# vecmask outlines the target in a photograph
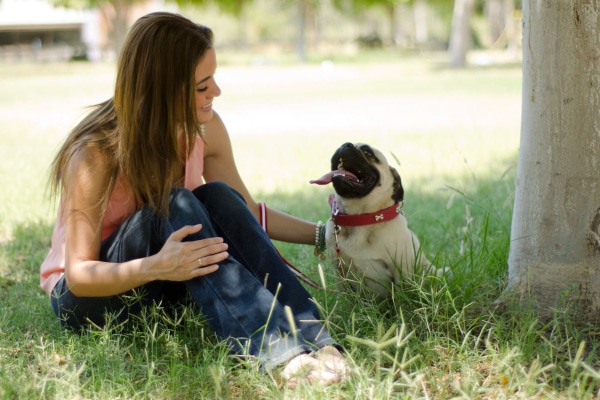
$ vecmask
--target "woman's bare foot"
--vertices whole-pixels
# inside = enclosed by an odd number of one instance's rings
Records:
[[[343,380],[347,375],[350,371],[348,363],[346,359],[336,347],[332,346],[325,346],[314,353],[314,357],[329,370],[337,374]]]
[[[332,346],[325,346],[311,355],[307,354],[301,354],[290,360],[279,375],[287,382],[288,387],[293,388],[297,386],[300,382],[315,383],[322,385],[329,385],[334,383],[343,381],[349,370],[347,362],[338,350]]]

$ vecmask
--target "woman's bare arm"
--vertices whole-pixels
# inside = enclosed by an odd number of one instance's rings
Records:
[[[235,162],[229,135],[223,122],[215,111],[213,117],[206,127],[204,166],[204,177],[207,182],[216,181],[225,182],[242,194],[253,214],[258,218],[259,214],[259,206],[249,192],[240,175]],[[268,226],[270,238],[293,243],[306,244],[314,244],[316,224],[273,209],[268,209]]]
[[[79,151],[72,159],[65,177],[69,189],[64,199],[63,210],[66,226],[65,252],[66,256],[65,275],[69,289],[76,295],[88,297],[117,295],[154,280],[165,280],[182,281],[214,272],[218,268],[217,263],[227,257],[227,245],[223,243],[221,238],[214,238],[197,241],[181,242],[185,237],[202,229],[200,225],[183,227],[171,235],[159,253],[152,256],[120,263],[99,262],[103,214],[102,208],[98,201],[106,187],[108,169],[101,152],[87,148]],[[200,268],[197,261],[201,256],[206,262],[207,267]]]

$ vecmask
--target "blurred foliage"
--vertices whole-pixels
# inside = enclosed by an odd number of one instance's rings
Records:
[[[295,54],[295,60],[308,61],[318,53],[332,56],[353,54],[361,48],[370,49],[392,48],[402,51],[447,51],[452,22],[454,0],[164,0],[163,8],[178,11],[194,20],[210,26],[215,30],[219,47],[235,50],[256,50],[261,53],[260,59],[268,58],[274,51]],[[137,16],[134,5],[146,0],[49,0],[57,5],[73,8],[98,8],[108,26],[109,37],[102,50],[116,54],[129,26]],[[506,47],[506,37],[496,44],[497,36],[490,32],[490,22],[488,14],[488,3],[501,0],[476,0],[475,13],[470,20],[473,48],[487,48],[495,44],[496,49]],[[518,32],[511,43],[520,43]],[[496,16],[503,25],[506,16]],[[519,9],[521,1],[515,0],[515,9]]]
[[[182,5],[194,5],[205,6],[209,4],[215,4],[222,11],[233,16],[240,17],[245,7],[250,4],[254,2],[254,0],[174,0],[177,4]]]

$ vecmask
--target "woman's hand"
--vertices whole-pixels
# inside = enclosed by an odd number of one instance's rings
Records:
[[[151,268],[152,273],[157,280],[180,281],[185,281],[197,277],[206,275],[215,272],[219,267],[217,264],[228,257],[228,245],[219,237],[209,238],[200,240],[183,242],[184,238],[191,234],[198,233],[202,228],[201,224],[193,226],[186,226],[172,233],[167,240],[160,251],[160,252],[151,257],[156,259]]]

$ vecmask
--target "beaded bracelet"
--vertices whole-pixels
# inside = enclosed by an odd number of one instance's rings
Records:
[[[320,236],[321,227],[323,226],[323,222],[320,220],[319,220],[316,225],[315,234],[315,246],[319,246],[319,242]]]

